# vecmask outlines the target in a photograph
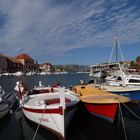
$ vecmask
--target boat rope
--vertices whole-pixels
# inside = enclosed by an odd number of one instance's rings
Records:
[[[118,129],[120,126],[120,111],[118,111]]]
[[[117,41],[120,53],[122,61],[125,62],[125,59],[123,54],[122,51],[119,40],[117,37]]]
[[[135,113],[129,108],[124,104],[122,103],[130,112],[131,113],[138,119],[140,119],[140,116],[139,116]]]
[[[40,120],[40,121],[35,132],[33,137],[32,140],[35,140],[36,136],[37,133],[41,124],[45,111],[45,110],[47,106],[47,104],[46,104],[41,117]]]
[[[111,62],[111,58],[112,60],[113,53],[115,46],[115,40],[114,43],[113,47],[111,51],[111,53],[108,64],[112,63]]]
[[[125,125],[123,117],[122,111],[120,103],[119,102],[119,106],[120,116],[121,120],[124,133],[125,139],[125,140],[129,140],[127,138],[127,135]]]
[[[47,105],[45,105],[45,107],[43,111],[42,116],[36,130],[34,135],[32,139],[33,140],[35,140],[36,135],[38,131],[41,124],[41,122],[43,118],[45,111]],[[55,124],[60,133],[61,133],[61,132],[55,120],[49,111],[47,109],[47,113],[48,111]]]
[[[50,114],[50,115],[54,122],[56,126],[60,133],[61,133],[61,131],[58,126],[56,122],[51,113]]]

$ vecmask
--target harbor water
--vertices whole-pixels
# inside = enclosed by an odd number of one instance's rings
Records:
[[[80,104],[75,115],[66,131],[66,140],[121,140],[140,140],[140,120],[139,118],[135,116],[123,106],[122,107],[124,123],[127,136],[127,139],[124,134],[124,129],[121,123],[117,123],[118,122],[116,119],[116,123],[113,124],[110,123],[96,117],[92,116],[84,109],[83,104]],[[32,140],[34,135],[37,128],[37,125],[31,122],[27,119],[26,119],[21,110],[18,106],[18,104],[16,104],[13,109],[13,113],[9,114],[4,118],[0,120],[0,140],[7,140],[11,139],[16,140]],[[40,80],[41,81],[43,85],[53,85],[57,83],[61,83],[61,86],[70,87],[79,83],[81,79],[86,81],[90,80],[88,74],[84,74],[80,73],[78,74],[69,74],[51,75],[47,75],[43,76],[39,75],[18,77],[10,76],[12,77],[8,76],[0,77],[0,84],[6,92],[7,93],[8,93],[14,90],[14,87],[17,80],[23,80],[23,81],[28,88],[33,88],[33,87],[38,85]],[[40,127],[37,134],[35,138],[35,140],[56,140],[59,138],[58,137],[48,130],[41,127]],[[138,104],[128,104],[128,107],[139,116],[140,116],[140,105]]]

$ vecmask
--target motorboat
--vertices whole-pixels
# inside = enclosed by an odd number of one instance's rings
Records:
[[[140,86],[129,86],[117,85],[117,84],[113,82],[110,84],[105,84],[107,83],[98,85],[99,88],[108,92],[121,95],[126,96],[132,99],[133,100],[140,100]]]
[[[49,86],[50,87],[41,86],[40,84],[40,86],[26,92],[22,92],[24,91],[24,88],[21,83],[17,82],[16,88],[14,89],[20,92],[20,94],[26,93],[21,97],[21,102],[20,102],[22,110],[25,116],[26,117],[30,120],[44,127],[53,132],[63,139],[65,139],[66,135],[65,136],[65,131],[73,116],[75,111],[80,100],[76,93],[73,92],[65,88],[59,87],[54,87],[54,89],[53,89]]]
[[[14,93],[10,92],[9,94],[5,94],[5,92],[0,85],[0,119],[7,115],[10,109],[12,108],[16,101],[16,97]]]
[[[117,114],[118,107],[120,103],[125,103],[130,101],[130,98],[123,96],[115,94],[110,93],[97,88],[91,84],[87,84],[83,85],[78,85],[73,87],[73,91],[77,93],[80,97],[81,100],[84,104],[89,113],[90,113],[95,116],[97,116],[106,120],[110,122],[114,122],[115,118],[116,118]]]
[[[140,86],[140,75],[134,75],[130,74],[132,75],[122,74],[117,74],[119,75],[110,76],[106,78],[106,83],[110,85],[116,85],[121,86],[122,85],[129,86],[133,87],[131,86]]]
[[[106,74],[105,67],[104,65],[90,65],[89,68],[90,66],[90,71],[89,76],[95,78],[105,78],[107,73]]]

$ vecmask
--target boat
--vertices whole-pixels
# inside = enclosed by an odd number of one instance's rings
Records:
[[[119,73],[119,74],[112,76],[107,77],[106,80],[106,81],[108,85],[112,85],[121,86],[121,85],[128,86],[132,86],[130,87],[134,86],[134,87],[138,86],[139,88],[140,84],[140,75],[134,75],[130,74],[132,75],[128,74],[130,75],[123,73]]]
[[[67,89],[60,87],[47,87],[40,85],[40,86],[26,92],[24,92],[25,94],[21,98],[21,102],[20,102],[22,110],[26,118],[46,128],[51,131],[55,134],[62,139],[65,139],[66,135],[65,134],[65,130],[70,122],[80,100],[78,96],[73,92]],[[17,86],[16,84],[15,90],[17,90],[21,93],[19,94],[23,94],[24,89],[24,88],[21,83],[17,82]]]
[[[105,78],[107,73],[106,72],[104,68],[104,65],[90,65],[92,66],[88,66],[90,67],[90,71],[89,76],[95,78]]]
[[[116,85],[116,83],[113,85],[103,84],[99,85],[99,88],[108,92],[121,95],[131,98],[131,100],[140,100],[140,87],[136,86],[125,86],[119,85],[121,86]],[[112,84],[114,83],[113,81]]]
[[[60,88],[59,90],[60,86],[60,85],[61,84],[57,83],[52,86],[48,85],[50,86],[47,86],[43,85],[41,81],[39,81],[39,85],[33,87],[35,88],[28,90],[28,95],[39,94],[45,93],[46,95],[46,93],[55,92],[59,92]]]
[[[112,74],[111,74],[105,78],[105,83],[101,84],[100,87],[101,88],[109,92],[114,93],[115,93],[127,96],[134,100],[140,100],[140,95],[137,94],[140,94],[140,75],[133,74],[127,73],[127,69],[129,69],[118,61],[118,48],[121,49],[119,45],[118,37],[116,35],[115,40],[115,44],[114,42],[115,46],[114,46],[116,49],[116,64],[117,64],[115,68],[116,69],[111,69]],[[121,50],[120,51],[121,53]],[[111,55],[112,57],[112,54]]]
[[[14,93],[10,92],[10,93],[6,95],[4,90],[3,90],[1,86],[0,87],[0,119],[1,119],[6,116],[15,103],[16,101],[16,97]]]
[[[105,71],[100,71],[102,70],[94,72],[92,76],[95,78],[104,78],[106,75]]]
[[[130,101],[130,99],[126,97],[119,95],[110,93],[97,88],[91,84],[87,84],[83,85],[78,85],[73,87],[73,91],[77,93],[80,97],[80,99],[84,104],[89,113],[90,113],[95,116],[97,116],[106,120],[110,122],[114,122],[115,118],[116,118],[117,114],[118,107],[120,103],[125,103]]]

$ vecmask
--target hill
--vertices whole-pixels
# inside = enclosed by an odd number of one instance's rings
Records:
[[[54,68],[61,71],[72,72],[89,72],[89,65],[80,65],[72,64],[68,64],[66,65],[57,65],[53,66],[56,67]]]

